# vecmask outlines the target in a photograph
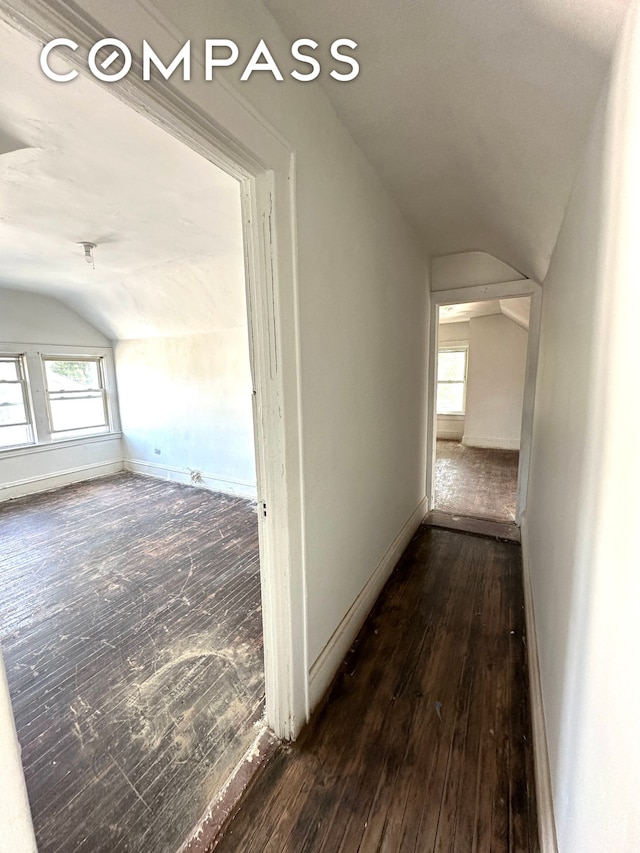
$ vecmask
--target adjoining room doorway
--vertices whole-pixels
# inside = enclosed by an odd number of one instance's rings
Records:
[[[292,364],[287,355],[285,343],[287,335],[277,336],[280,325],[280,310],[289,309],[289,295],[282,291],[282,300],[278,301],[278,287],[288,284],[287,263],[278,264],[273,239],[276,232],[276,222],[273,213],[273,200],[280,183],[288,181],[288,172],[260,169],[248,156],[231,159],[228,146],[222,155],[203,158],[202,163],[211,168],[215,167],[205,161],[217,159],[227,167],[238,196],[237,211],[242,218],[237,223],[239,232],[244,231],[244,247],[240,246],[239,262],[244,283],[245,269],[247,277],[247,305],[244,304],[244,288],[240,297],[246,327],[233,326],[234,337],[244,336],[247,366],[245,394],[252,438],[252,448],[256,451],[253,489],[258,500],[247,516],[241,505],[245,497],[244,488],[248,485],[247,478],[229,473],[225,481],[232,491],[239,486],[238,497],[229,496],[221,501],[234,517],[233,524],[229,519],[229,512],[221,512],[219,517],[226,516],[219,531],[219,539],[232,546],[227,552],[238,542],[240,528],[248,529],[251,546],[246,566],[241,566],[237,576],[252,565],[254,569],[250,596],[246,597],[242,606],[253,612],[259,611],[262,587],[262,616],[264,640],[264,664],[261,675],[264,710],[266,697],[266,722],[279,737],[294,735],[306,718],[306,666],[303,637],[304,611],[301,593],[302,585],[298,572],[302,573],[302,560],[297,560],[295,572],[290,570],[291,551],[296,547],[292,542],[298,533],[301,508],[297,502],[298,495],[289,500],[290,491],[287,480],[281,476],[282,470],[293,471],[292,482],[296,483],[297,433],[294,422],[297,408],[292,394],[284,395],[282,371],[286,364],[292,388],[296,386],[297,363]],[[183,428],[180,438],[196,426],[198,402],[193,403],[201,392],[185,381],[184,370],[190,370],[195,352],[189,354],[190,364],[178,364],[183,348],[174,348],[174,352],[159,353],[165,342],[178,339],[178,332],[120,337],[111,327],[100,333],[101,318],[92,303],[91,294],[87,292],[70,306],[71,313],[87,315],[80,319],[100,334],[105,340],[91,342],[92,347],[113,342],[114,346],[100,348],[115,350],[115,357],[98,356],[115,365],[114,378],[122,380],[121,389],[128,401],[121,411],[115,396],[106,404],[110,414],[109,429],[117,439],[122,415],[123,457],[122,462],[130,471],[151,474],[162,468],[167,479],[181,481],[185,476],[189,485],[182,486],[173,482],[169,487],[173,494],[166,511],[172,510],[183,500],[181,489],[192,490],[186,504],[198,492],[198,501],[208,499],[202,486],[207,486],[208,475],[217,472],[208,470],[187,455],[179,462],[162,459],[168,448],[173,452],[177,433],[167,429],[158,428],[155,435],[144,436],[130,427],[139,416],[157,417],[145,406],[144,395],[149,402],[149,390],[151,386],[157,387],[153,373],[160,363],[176,369],[171,376],[173,391],[183,398],[178,407],[171,393],[171,382],[165,389],[165,415],[167,420],[176,414],[176,409],[182,407],[186,418],[190,419],[189,426]],[[172,322],[178,321],[183,308],[193,300],[178,288],[167,300],[168,290],[155,291],[155,300],[150,292],[147,300],[134,297],[124,307],[120,304],[123,293],[106,295],[112,309],[120,312],[120,317],[135,315],[136,322],[150,324],[159,304],[164,308],[163,315]],[[205,659],[219,661],[225,674],[235,676],[238,670],[237,656],[220,648],[212,649],[205,643],[191,642],[192,649],[183,648],[183,663],[199,666]],[[137,730],[134,720],[129,729],[134,738],[146,733],[158,742],[157,746],[162,750],[165,731],[149,731],[149,717],[168,719],[167,726],[177,731],[187,717],[176,718],[175,711],[163,715],[152,713],[155,699],[150,705],[145,699],[139,707],[143,709]],[[112,763],[127,787],[135,808],[140,808],[146,821],[149,817],[149,800],[127,767],[118,767],[121,758],[114,755]],[[168,599],[183,600],[186,608],[189,597],[189,585],[195,579],[194,565],[190,557],[186,565],[177,570],[179,574],[171,579],[170,584],[176,587],[173,592],[166,590]],[[173,139],[174,144],[181,146],[197,157],[210,147],[213,134],[202,133],[194,126],[180,125],[180,137],[189,136],[193,144],[189,148]],[[166,687],[169,697],[181,703],[193,688],[192,677],[179,672],[175,679],[168,678]],[[101,232],[95,240],[92,261],[106,263],[109,247],[118,243],[113,234]],[[150,679],[157,679],[157,674],[168,662],[163,658],[150,663],[134,655],[126,655],[125,660],[132,672],[140,673],[148,663],[151,667]],[[172,130],[180,124],[178,116],[171,125],[155,95],[151,91],[145,114],[153,116],[156,131],[158,124],[167,123]],[[226,356],[219,348],[201,347],[206,330],[197,327],[194,332],[200,352],[209,350],[209,370],[217,370]],[[60,362],[81,361],[83,357],[77,352],[86,345],[57,343],[55,354],[65,356]],[[200,804],[193,796],[193,809],[199,809],[197,817],[203,816],[210,801],[210,793],[203,790],[198,791],[198,797],[206,797]],[[81,749],[94,734],[77,721],[76,737]],[[212,536],[218,528],[210,520],[220,507],[213,511],[210,507],[192,511],[190,517],[199,512],[209,519],[208,535]],[[34,286],[30,291],[24,286],[23,290],[51,300],[70,298],[71,287],[57,295],[39,293]],[[190,748],[177,755],[177,765],[188,762],[198,751],[198,743],[192,743]],[[206,321],[208,312],[207,299],[202,299],[192,307],[201,320]],[[218,305],[229,312],[237,303],[236,294],[227,293]],[[161,256],[165,246],[160,238],[154,248],[159,266],[166,266],[167,259]],[[226,425],[229,441],[238,440],[238,428]],[[86,706],[72,702],[71,714],[82,714]],[[139,259],[144,247],[133,240],[133,255]],[[162,544],[158,541],[144,545],[146,551],[161,550]],[[280,208],[287,222],[291,199],[281,204]],[[105,381],[98,389],[91,389],[91,393],[106,395],[108,389]],[[283,421],[289,420],[288,442],[285,450]],[[184,840],[193,824],[180,827],[180,840]],[[203,671],[204,687],[211,687],[211,673],[205,674],[206,666]],[[118,578],[113,578],[114,587],[106,591],[117,598]],[[129,516],[128,520],[114,523],[115,531],[121,523],[128,527],[136,521]],[[33,677],[38,677],[38,666],[25,663]],[[126,475],[129,488],[138,482],[135,474]],[[107,850],[119,849],[107,836],[104,840]],[[129,88],[124,99],[136,102],[135,93]],[[286,250],[288,234],[280,231],[281,244]],[[282,161],[290,168],[289,152],[282,152]],[[183,522],[179,520],[173,535],[182,536],[181,529]],[[104,768],[99,763],[95,768],[95,777],[100,777]],[[115,500],[118,509],[127,510],[126,502]],[[96,83],[78,78],[78,84],[92,86]],[[201,277],[201,283],[210,280],[211,269]],[[127,849],[137,849],[129,840],[122,840]],[[158,644],[158,638],[150,631],[150,644]],[[166,753],[177,752],[169,743],[164,745]],[[147,452],[161,457],[160,461],[146,458]],[[103,470],[117,462],[109,456]],[[193,820],[193,814],[181,814],[181,820]],[[29,479],[23,475],[11,478],[11,482]],[[296,326],[290,322],[286,327],[293,335]],[[296,645],[290,641],[293,633],[300,639]],[[274,468],[278,470],[279,478],[273,479],[271,475]],[[106,479],[95,482],[101,486],[109,486]],[[107,652],[113,638],[105,637]],[[194,223],[180,221],[178,225],[188,227]],[[273,160],[275,165],[280,154],[276,154],[274,145]],[[227,704],[231,706],[238,696],[231,696]],[[157,601],[156,606],[161,611],[168,609]],[[136,546],[129,548],[131,557],[135,556]],[[214,589],[209,595],[225,597]],[[39,775],[44,787],[48,788],[47,780]],[[77,493],[83,485],[69,487]],[[166,518],[164,509],[158,516],[158,520]],[[239,507],[243,510],[240,519],[235,509]],[[149,215],[156,216],[159,208],[154,208]],[[137,377],[131,372],[130,367],[138,369]],[[57,766],[57,759],[52,756],[53,766]],[[202,691],[196,700],[200,701],[204,695]],[[32,43],[31,48],[37,52],[37,45]],[[155,624],[162,629],[161,619]],[[109,96],[114,105],[120,103]],[[136,120],[144,120],[135,112]],[[87,189],[80,181],[80,190]],[[198,190],[197,183],[189,188]],[[260,564],[258,569],[258,539]],[[99,95],[105,97],[104,87]],[[123,816],[128,810],[125,806],[122,811]],[[19,731],[22,722],[17,718]],[[90,443],[97,445],[92,436]],[[149,583],[148,577],[141,585]],[[164,420],[159,427],[166,427]],[[88,98],[94,104],[94,96]],[[213,195],[208,201],[216,201]],[[187,335],[190,329],[182,329]],[[111,385],[116,389],[118,381]],[[257,732],[252,732],[253,741]],[[39,354],[34,350],[34,358]]]
[[[433,513],[517,526],[526,505],[526,488],[531,445],[531,433],[539,328],[540,297],[539,286],[532,281],[461,288],[432,294],[429,408],[429,423],[432,427],[427,470],[427,488]]]
[[[518,468],[529,327],[530,296],[439,307],[436,412],[437,419],[435,496],[434,510],[506,522],[516,522]]]

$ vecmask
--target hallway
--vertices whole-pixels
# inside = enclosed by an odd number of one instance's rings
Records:
[[[272,851],[294,853],[372,851],[537,851],[537,840],[520,549],[518,545],[421,526],[366,623],[336,679],[329,699],[297,742],[281,750],[258,777],[216,848],[216,853]]]

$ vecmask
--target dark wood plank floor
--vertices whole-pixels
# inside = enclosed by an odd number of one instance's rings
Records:
[[[435,508],[445,512],[503,521],[514,521],[516,509],[519,451],[467,447],[456,441],[438,439],[436,449]]]
[[[530,729],[520,548],[515,544],[422,527],[389,582],[333,686],[330,699],[296,743],[279,751],[256,780],[216,847],[216,853],[346,853],[382,851],[476,853],[538,851]]]
[[[257,517],[249,501],[125,473],[0,505],[1,566],[0,583],[1,637],[40,853],[148,851],[175,853],[253,739],[264,708],[264,688]]]

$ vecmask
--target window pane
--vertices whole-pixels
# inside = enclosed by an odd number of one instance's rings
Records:
[[[96,390],[101,387],[98,360],[82,361],[61,361],[46,359],[45,364],[47,387],[50,392],[61,391],[78,391],[91,389]]]
[[[437,414],[443,414],[462,413],[463,409],[464,389],[464,383],[447,383],[445,384],[439,384],[437,390]]]
[[[438,381],[448,380],[451,381],[463,381],[465,377],[465,371],[466,351],[441,351],[438,355]]]
[[[0,426],[0,447],[5,448],[19,445],[30,444],[34,443],[30,427],[27,425],[19,426]]]
[[[57,432],[90,427],[98,427],[106,424],[102,392],[87,392],[77,396],[50,397],[50,406],[53,431]]]
[[[16,359],[0,359],[0,381],[15,381],[19,379]]]
[[[0,383],[0,424],[17,424],[24,423],[27,419],[24,404],[21,384],[17,382],[11,383],[3,383]]]

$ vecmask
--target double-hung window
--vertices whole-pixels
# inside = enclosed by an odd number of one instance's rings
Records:
[[[438,348],[437,379],[437,399],[436,410],[438,415],[464,415],[465,411],[467,364],[468,349],[465,344]]]
[[[53,439],[69,438],[105,432],[109,432],[109,419],[103,361],[102,357],[77,357],[72,359],[52,356],[43,356],[44,373],[50,431]]]
[[[25,369],[24,357],[20,355],[0,355],[0,448],[4,448],[32,444],[34,440],[31,412]]]

